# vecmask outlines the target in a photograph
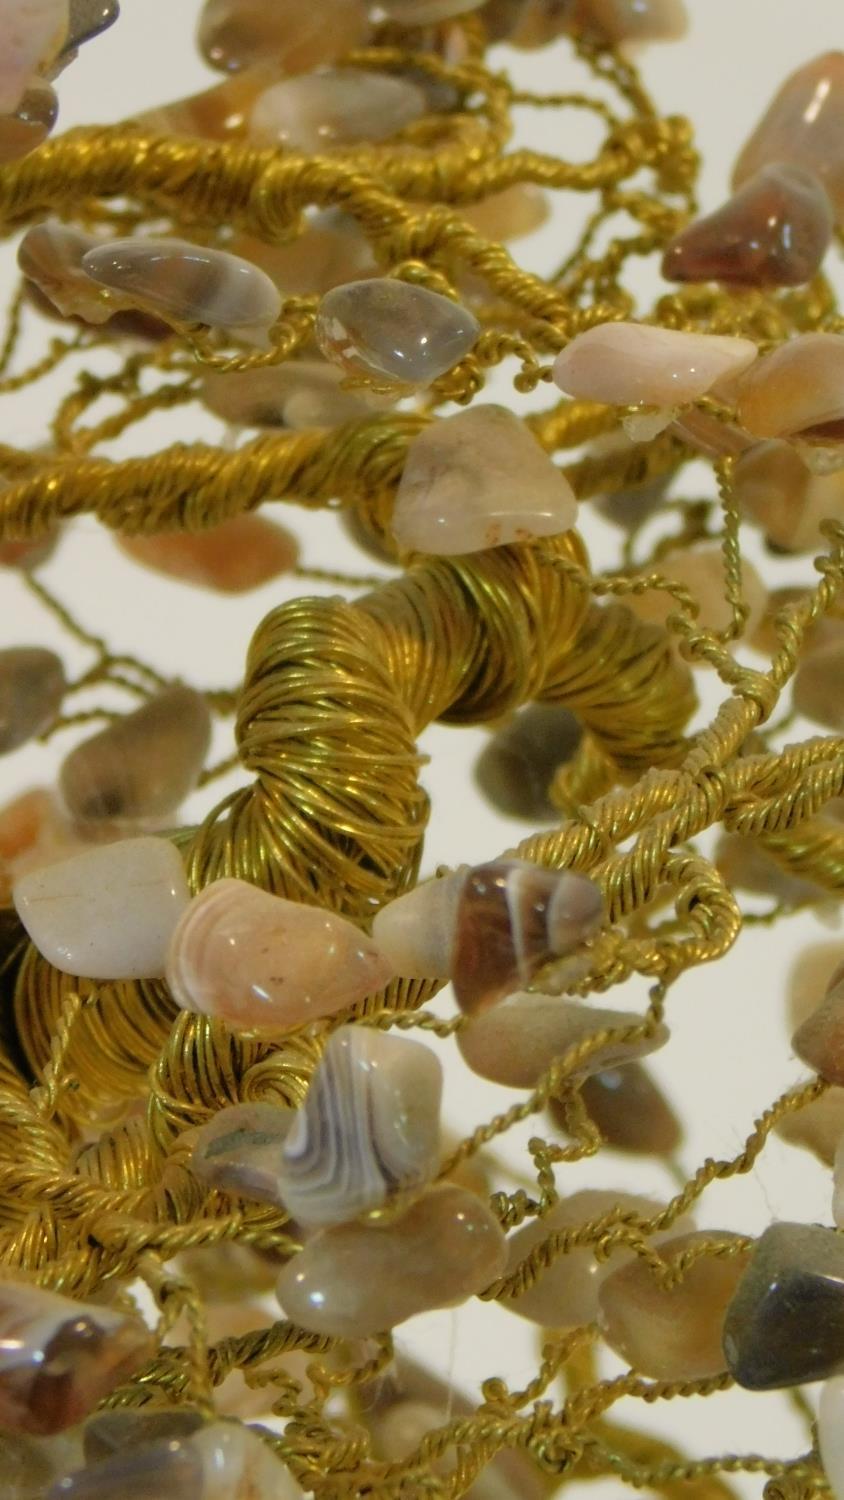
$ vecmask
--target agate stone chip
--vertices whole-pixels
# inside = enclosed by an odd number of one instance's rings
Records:
[[[780,1221],[770,1226],[758,1240],[750,1263],[728,1308],[724,1326],[723,1344],[726,1363],[739,1385],[751,1390],[778,1389],[844,1372],[844,1238],[829,1227]]]

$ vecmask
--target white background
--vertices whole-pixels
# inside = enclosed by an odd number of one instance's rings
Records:
[[[652,1065],[687,1121],[680,1161],[688,1173],[709,1155],[736,1155],[758,1112],[804,1072],[791,1056],[783,1016],[783,982],[796,955],[809,943],[834,939],[844,957],[844,936],[807,915],[749,931],[719,968],[689,974],[677,985],[670,1002],[671,1043]],[[686,43],[653,48],[641,57],[644,74],[662,111],[689,113],[705,158],[700,194],[703,206],[713,208],[725,193],[729,164],[775,86],[788,71],[817,53],[844,43],[844,15],[837,0],[691,0],[692,30]],[[271,585],[243,600],[207,596],[123,563],[106,533],[86,518],[72,527],[44,578],[89,626],[168,671],[202,685],[236,683],[249,634],[266,610],[303,587]],[[59,83],[63,126],[111,120],[214,81],[192,49],[195,0],[124,0],[124,17],[111,33],[89,47]],[[432,760],[423,777],[435,805],[424,861],[427,872],[440,862],[479,861],[512,844],[527,828],[494,815],[471,788],[470,768],[483,737],[481,731],[434,728],[423,739]],[[806,1449],[806,1434],[785,1397],[739,1394],[616,1415],[670,1435],[698,1455],[733,1449],[786,1456]],[[402,1332],[402,1340],[445,1368],[469,1391],[483,1374],[501,1373],[515,1386],[532,1374],[537,1341],[533,1327],[496,1306],[479,1306],[417,1319]],[[750,1177],[708,1190],[698,1214],[701,1225],[757,1232],[773,1217],[829,1222],[830,1178],[809,1156],[773,1140]],[[0,644],[54,642],[72,668],[84,660],[13,577],[0,575]],[[565,1171],[563,1190],[597,1184],[669,1195],[673,1184],[665,1168],[606,1153],[600,1160]],[[346,545],[333,518],[284,508],[283,519],[300,533],[308,564],[369,572],[372,565]],[[473,1078],[445,1049],[448,1123],[456,1128],[487,1118],[518,1097]],[[587,156],[593,145],[578,114],[557,117],[549,111],[519,121],[520,139],[575,158]],[[563,44],[543,54],[496,55],[527,85],[556,91],[585,83]],[[61,379],[4,405],[2,440],[28,446],[44,441],[44,417]],[[561,259],[572,239],[573,202],[562,194],[552,224],[517,249],[527,265],[547,269]],[[0,794],[50,778],[63,745],[21,751],[0,763]],[[192,407],[158,422],[149,444],[214,437],[218,425]],[[598,562],[612,562],[615,537],[585,508],[581,529]],[[811,564],[767,561],[764,565],[771,582],[811,579]],[[621,1000],[642,1007],[645,984],[633,982]],[[209,804],[207,796],[189,802],[184,816],[191,820]],[[11,285],[11,258],[2,265]]]

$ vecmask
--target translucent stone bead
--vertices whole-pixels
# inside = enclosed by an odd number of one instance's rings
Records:
[[[57,529],[37,540],[8,541],[0,542],[0,567],[13,568],[28,571],[46,561],[54,550],[59,538],[59,531]]]
[[[393,964],[395,972],[407,977],[450,977],[461,1009],[469,1012],[482,1011],[527,984],[544,962],[574,950],[599,927],[604,909],[601,892],[591,880],[568,871],[555,872],[518,860],[503,860],[456,873],[443,880],[430,881],[383,907],[374,920],[373,937]]]
[[[775,1128],[778,1135],[788,1143],[807,1149],[821,1162],[829,1168],[833,1165],[838,1144],[844,1134],[844,1088],[831,1087],[819,1098],[808,1104],[798,1111],[787,1114],[778,1122]]]
[[[739,187],[763,167],[775,162],[795,165],[816,173],[827,190],[839,218],[844,208],[844,152],[841,144],[844,127],[844,52],[831,51],[814,59],[791,74],[782,85],[765,114],[741,151],[733,172],[733,185]]]
[[[14,110],[0,116],[0,165],[21,159],[42,144],[54,127],[58,114],[58,99],[54,90],[45,80],[33,76]]]
[[[59,971],[92,979],[154,978],[163,975],[168,941],[189,897],[182,861],[175,847],[164,839],[142,837],[96,847],[24,874],[15,883],[13,894],[19,917],[39,952]]]
[[[390,20],[409,27],[426,25],[438,22],[476,10],[483,4],[483,0],[381,0],[381,6]]]
[[[73,1300],[19,1280],[0,1281],[0,1425],[16,1433],[55,1434],[81,1421],[108,1394],[132,1375],[153,1353],[153,1338],[140,1321],[103,1306]]]
[[[577,513],[577,500],[569,483],[518,416],[501,406],[481,404],[430,424],[411,442],[397,493],[392,523],[393,534],[401,548],[438,555],[454,556],[560,533],[573,527]]]
[[[311,1331],[339,1337],[365,1337],[397,1325],[423,1311],[457,1305],[482,1290],[503,1273],[507,1253],[506,1240],[498,1221],[483,1202],[459,1187],[443,1185],[431,1189],[400,1214],[381,1223],[351,1223],[324,1230],[284,1267],[275,1290],[284,1312],[295,1323]]]
[[[844,965],[839,965],[829,979],[823,999],[798,1027],[792,1038],[792,1047],[798,1056],[830,1083],[844,1087]]]
[[[701,626],[717,632],[727,629],[733,616],[726,595],[723,554],[719,543],[707,543],[693,548],[665,552],[659,558],[653,569],[667,579],[684,587],[699,606],[698,621]],[[669,616],[678,612],[679,607],[672,594],[659,590],[653,590],[641,595],[625,597],[625,605],[640,618],[648,623],[664,625]],[[764,614],[768,591],[753,564],[742,557],[742,596],[749,608],[744,632],[751,635]]]
[[[217,1017],[233,1027],[273,1036],[321,1016],[330,1015],[381,989],[393,975],[392,964],[368,937],[353,924],[327,910],[275,897],[243,881],[227,879],[214,881],[193,899],[174,933],[167,962],[167,979],[177,1003],[186,1009]]]
[[[604,323],[576,336],[556,358],[553,371],[554,382],[568,395],[618,405],[644,404],[660,408],[675,408],[695,401],[708,392],[718,390],[748,368],[758,356],[757,346],[748,339],[682,331],[629,322]]]
[[[599,1320],[604,1338],[611,1348],[640,1373],[659,1380],[680,1381],[703,1379],[721,1374],[727,1365],[721,1343],[725,1314],[751,1256],[747,1250],[740,1250],[729,1255],[702,1254],[683,1272],[682,1279],[667,1288],[640,1257],[610,1273],[599,1288]],[[669,1264],[704,1242],[727,1246],[741,1240],[741,1236],[727,1231],[700,1230],[663,1242],[659,1253]]]
[[[271,66],[280,74],[306,73],[330,62],[364,42],[369,30],[366,7],[357,0],[321,0],[317,7],[309,0],[276,0],[269,6],[262,0],[206,0],[200,18],[197,37],[200,52],[212,67],[231,72],[263,63]]]
[[[215,415],[232,424],[259,428],[284,426],[293,428],[330,427],[372,416],[372,409],[363,392],[340,389],[345,376],[337,367],[315,360],[301,360],[261,369],[208,374],[203,379],[202,396],[204,403]]]
[[[844,1378],[838,1376],[825,1382],[821,1389],[818,1405],[818,1419],[817,1426],[818,1448],[828,1483],[836,1500],[841,1500],[844,1495]]]
[[[31,77],[49,64],[61,50],[68,31],[68,0],[4,0],[0,10],[0,114],[11,114],[18,106]]]
[[[211,734],[210,712],[203,696],[189,687],[178,685],[163,690],[130,714],[117,719],[77,747],[66,757],[59,775],[60,790],[71,813],[80,820],[162,818],[171,815],[195,785],[207,753]]]
[[[215,1421],[185,1436],[163,1437],[130,1447],[68,1476],[51,1490],[45,1500],[159,1500],[163,1495],[178,1494],[181,1500],[297,1500],[302,1493],[289,1471],[255,1432],[241,1424]]]
[[[515,183],[473,204],[461,206],[460,212],[469,224],[480,234],[494,241],[509,242],[531,234],[547,222],[550,214],[550,204],[547,194],[533,183]]]
[[[362,142],[375,142],[388,139],[428,112],[424,92],[407,79],[385,73],[346,67],[290,78],[270,86],[257,98],[249,116],[248,131],[250,139],[261,145],[278,146],[308,154]]]
[[[769,542],[779,549],[789,552],[816,552],[826,545],[819,526],[826,519],[844,521],[844,470],[822,475],[812,473],[790,442],[776,439],[755,444],[737,460],[733,475],[733,493],[742,515],[762,528]]]
[[[670,1103],[644,1066],[634,1062],[599,1070],[584,1080],[579,1092],[589,1117],[599,1130],[607,1146],[625,1153],[670,1156],[676,1151],[682,1141],[682,1127]],[[566,1116],[560,1102],[552,1098],[549,1102],[549,1111],[555,1123],[565,1130]]]
[[[776,1389],[825,1378],[844,1370],[844,1240],[835,1230],[817,1225],[777,1221],[758,1239],[748,1268],[729,1307],[724,1328],[723,1346],[728,1367],[738,1384],[750,1390]]]
[[[570,710],[558,704],[534,703],[523,709],[493,735],[479,756],[474,769],[475,781],[497,812],[531,821],[557,821],[561,815],[549,798],[549,789],[557,768],[569,760],[579,744],[582,731],[577,720]]]
[[[13,647],[0,651],[0,754],[9,753],[41,733],[56,718],[67,686],[61,660],[51,651],[36,647]]]
[[[371,1210],[380,1209],[399,1192],[418,1187],[435,1175],[439,1157],[439,1116],[443,1074],[437,1055],[425,1045],[359,1025],[343,1027],[333,1033],[282,1149],[280,1195],[295,1220],[309,1227],[340,1224]]]
[[[236,1105],[219,1110],[194,1136],[190,1166],[195,1175],[212,1187],[247,1198],[284,1206],[280,1191],[284,1144],[296,1117],[296,1111],[285,1107],[256,1102]]]
[[[137,116],[137,124],[153,133],[223,141],[245,138],[249,115],[256,100],[276,75],[266,68],[259,66],[234,75],[223,82],[199,93],[158,106]]]
[[[587,31],[593,31],[614,44],[680,40],[684,37],[688,28],[688,17],[683,0],[575,0],[571,19]]]
[[[844,727],[844,676],[844,637],[825,639],[808,651],[801,661],[794,679],[793,703],[798,712],[814,723],[839,733]]]
[[[281,244],[269,244],[253,236],[239,235],[231,241],[230,250],[264,269],[285,296],[322,296],[336,286],[375,274],[377,266],[370,244],[354,219],[336,212],[328,212],[310,217],[304,231],[296,238]],[[264,373],[290,368],[287,364],[269,368]]]
[[[620,1030],[636,1024],[638,1018],[630,1013],[591,1006],[559,996],[516,992],[498,1005],[472,1018],[464,1029],[457,1033],[458,1047],[467,1065],[481,1077],[514,1088],[534,1088],[555,1058],[607,1030]],[[590,1074],[613,1064],[623,1063],[657,1049],[668,1040],[668,1029],[661,1024],[650,1039],[636,1042],[618,1040],[602,1044],[579,1064],[575,1071]]]
[[[82,258],[82,268],[89,277],[156,314],[181,323],[195,323],[236,331],[267,330],[279,318],[282,302],[276,286],[260,268],[228,252],[191,244],[177,239],[140,237],[111,241],[90,250]]]
[[[69,0],[69,19],[68,30],[65,42],[65,50],[74,52],[81,46],[99,36],[116,22],[119,16],[119,0]]]
[[[99,244],[93,237],[71,227],[49,221],[31,227],[23,237],[18,248],[18,265],[24,276],[38,288],[55,308],[66,317],[77,316],[90,323],[99,324],[107,322],[121,302],[91,280],[82,267],[82,261],[87,252]]]
[[[350,374],[362,374],[413,387],[428,385],[470,353],[481,327],[469,310],[428,289],[392,278],[374,278],[335,288],[322,299],[314,332],[323,354]]]
[[[806,333],[789,340],[763,357],[742,378],[737,391],[737,416],[746,430],[759,437],[790,437],[813,443],[838,443],[844,440],[844,336],[828,333]]]
[[[88,1465],[97,1464],[119,1453],[162,1440],[181,1440],[202,1429],[204,1422],[200,1413],[190,1407],[174,1407],[153,1409],[119,1408],[99,1412],[86,1422],[83,1435],[85,1460]]]
[[[245,514],[198,533],[168,533],[117,538],[122,550],[135,561],[152,570],[187,583],[229,594],[246,592],[293,570],[298,563],[299,547],[296,538],[282,527],[259,515]]]
[[[750,286],[796,286],[809,281],[819,269],[833,234],[833,214],[827,193],[816,177],[799,167],[774,162],[747,180],[721,208],[688,226],[669,244],[662,262],[662,274],[669,280],[683,282],[717,281]]]

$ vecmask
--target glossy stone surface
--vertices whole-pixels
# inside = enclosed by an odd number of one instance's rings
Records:
[[[688,28],[688,17],[683,0],[575,0],[571,19],[588,31],[593,30],[603,38],[614,43],[644,43],[652,41],[675,41],[684,37]]]
[[[221,141],[246,138],[249,115],[255,101],[272,80],[273,75],[266,67],[256,66],[228,78],[224,82],[190,96],[163,104],[136,116],[137,124],[155,134],[184,136]]]
[[[738,187],[765,166],[775,162],[797,165],[816,174],[827,189],[838,218],[844,210],[844,149],[841,142],[844,129],[844,51],[831,51],[813,59],[788,76],[740,153],[733,171],[733,185]]]
[[[722,1346],[722,1331],[726,1310],[751,1257],[746,1250],[729,1256],[707,1255],[696,1258],[676,1284],[665,1288],[640,1257],[613,1271],[603,1282],[598,1293],[600,1330],[609,1346],[640,1373],[656,1379],[681,1381],[708,1378],[724,1371],[726,1363]],[[742,1237],[727,1231],[700,1230],[663,1241],[659,1255],[669,1263],[703,1242],[729,1244]]]
[[[594,1072],[583,1081],[580,1092],[586,1111],[609,1147],[626,1153],[665,1156],[672,1155],[682,1141],[682,1126],[671,1105],[646,1068],[634,1061]],[[559,1100],[549,1100],[549,1111],[554,1122],[565,1130],[565,1114]]]
[[[832,236],[833,214],[827,194],[817,177],[801,168],[773,162],[748,179],[721,208],[688,226],[669,244],[662,261],[662,275],[669,280],[683,282],[717,281],[748,286],[796,286],[809,281],[821,265]]]
[[[395,1194],[417,1187],[434,1176],[439,1161],[439,1116],[442,1088],[442,1069],[436,1054],[426,1045],[359,1025],[342,1027],[332,1035],[283,1146],[280,1191],[283,1202],[295,1220],[309,1227],[341,1224],[364,1213],[384,1206]]]
[[[40,953],[60,971],[92,979],[152,978],[163,975],[168,940],[188,900],[188,889],[181,859],[175,847],[164,839],[142,837],[96,847],[24,874],[15,883],[13,896],[20,919]]]
[[[579,744],[582,730],[575,716],[564,706],[551,703],[534,703],[521,710],[491,737],[475,764],[474,775],[477,785],[498,812],[530,821],[557,821],[561,815],[550,799],[549,789],[557,768],[569,760]]]
[[[459,362],[472,348],[481,329],[473,314],[460,305],[430,290],[391,278],[374,278],[335,288],[321,300],[314,334],[323,353],[350,374],[361,374],[409,386],[425,386]]]
[[[844,726],[844,637],[824,639],[814,648],[809,650],[801,661],[794,679],[793,702],[796,709],[814,724],[840,733]]]
[[[373,414],[364,392],[340,389],[345,378],[343,372],[335,366],[316,360],[302,360],[250,371],[208,374],[204,377],[202,391],[204,404],[219,417],[232,424],[255,427],[289,427],[293,428],[332,427],[348,421],[358,421]]]
[[[424,92],[407,79],[375,71],[346,67],[304,75],[273,84],[257,98],[249,116],[248,135],[257,144],[285,147],[289,150],[312,154],[331,148],[388,139],[428,112]]]
[[[191,1155],[191,1170],[210,1186],[245,1198],[285,1206],[280,1191],[284,1145],[296,1117],[294,1109],[258,1102],[252,1102],[222,1108],[196,1132]]]
[[[576,1000],[533,992],[512,994],[500,1004],[475,1016],[457,1035],[457,1044],[465,1062],[477,1075],[509,1087],[534,1088],[554,1059],[607,1030],[623,1030],[635,1025],[638,1018],[630,1013],[590,1006]],[[607,1041],[586,1057],[574,1071],[590,1074],[613,1064],[623,1063],[657,1049],[668,1040],[668,1028],[660,1025],[651,1039],[637,1042]]]
[[[65,51],[73,51],[104,32],[117,21],[120,11],[119,0],[69,0],[69,22],[65,45]]]
[[[844,965],[840,965],[831,976],[821,1002],[799,1026],[792,1037],[792,1046],[797,1056],[829,1082],[844,1087]]]
[[[85,1425],[83,1437],[86,1464],[93,1465],[120,1453],[155,1441],[183,1439],[200,1430],[204,1424],[200,1413],[189,1407],[159,1408],[119,1408],[101,1411],[93,1416]]]
[[[0,754],[9,753],[41,733],[55,718],[61,706],[66,684],[62,663],[56,654],[40,647],[13,647],[0,651]]]
[[[844,522],[844,469],[828,474],[813,474],[791,444],[782,439],[758,442],[737,460],[733,476],[733,492],[742,515],[762,528],[768,540],[778,549],[790,552],[817,552],[827,545],[819,527],[826,518]]]
[[[17,258],[20,271],[31,281],[56,309],[66,317],[77,316],[90,323],[99,324],[107,322],[117,308],[125,304],[91,280],[82,267],[83,257],[99,243],[91,236],[72,227],[48,220],[27,230],[18,247]]]
[[[455,1306],[483,1289],[503,1273],[507,1253],[505,1236],[496,1218],[482,1201],[459,1187],[444,1185],[432,1188],[397,1217],[378,1224],[352,1223],[321,1231],[283,1268],[276,1291],[283,1310],[292,1321],[312,1331],[343,1337],[365,1337],[400,1324],[416,1314],[434,1308]]]
[[[58,98],[52,87],[42,79],[33,76],[14,110],[0,116],[0,165],[15,161],[27,155],[46,139],[56,122],[58,114]]]
[[[455,913],[465,873],[461,871],[423,882],[413,890],[385,905],[375,916],[372,928],[373,938],[392,964],[395,972],[407,977],[449,978],[454,933]]]
[[[297,1500],[302,1492],[286,1468],[255,1432],[240,1424],[213,1421],[184,1436],[165,1437],[132,1446],[71,1475],[52,1488],[45,1500],[156,1500],[174,1492],[183,1500]]]
[[[699,606],[698,621],[703,626],[718,633],[728,628],[732,617],[731,609],[726,597],[723,554],[719,543],[705,543],[692,548],[666,552],[660,556],[654,570],[667,579],[684,587]],[[742,557],[742,595],[748,607],[745,635],[751,635],[764,614],[767,600],[767,591],[761,577],[751,562]],[[679,610],[673,595],[661,590],[653,590],[638,596],[626,596],[625,603],[637,617],[649,623],[663,625],[669,616]]]
[[[230,253],[171,238],[135,238],[111,241],[88,251],[82,258],[82,269],[92,280],[111,289],[157,315],[182,323],[199,324],[231,330],[265,330],[275,322],[281,310],[281,298],[271,279],[256,266]]]
[[[548,195],[533,183],[515,183],[475,203],[461,206],[460,213],[477,232],[492,240],[508,242],[531,234],[547,222],[551,211]]]
[[[102,1399],[124,1381],[151,1356],[154,1347],[150,1333],[141,1322],[106,1307],[73,1300],[20,1280],[0,1281],[0,1425],[14,1432],[40,1434],[58,1433],[81,1421]]]
[[[172,938],[167,963],[167,979],[177,1003],[186,1009],[217,1017],[233,1027],[271,1036],[324,1015],[330,1015],[381,989],[394,974],[390,961],[362,931],[330,911],[272,896],[243,881],[227,879],[213,882],[191,901]]]
[[[747,431],[759,437],[798,437],[807,442],[832,444],[844,440],[844,336],[830,333],[807,333],[788,340],[763,357],[743,377],[738,387],[737,408],[738,419]]]
[[[365,41],[369,29],[366,8],[359,0],[321,0],[318,7],[309,0],[276,0],[269,6],[262,0],[206,0],[199,21],[197,40],[200,52],[212,67],[231,72],[259,64],[271,65],[279,74],[306,73],[334,60]]]
[[[723,1347],[729,1369],[740,1386],[753,1390],[781,1388],[834,1375],[844,1370],[844,1239],[830,1228],[802,1223],[776,1222],[758,1239],[748,1268],[729,1307],[725,1321]]]
[[[430,554],[452,556],[558,534],[574,526],[578,503],[569,482],[537,442],[520,418],[500,405],[480,404],[430,424],[410,445],[396,497],[392,523],[393,534],[401,548]]]
[[[0,4],[0,114],[9,114],[17,108],[31,77],[54,59],[63,46],[68,31],[68,0],[3,0]]]
[[[477,10],[484,0],[381,0],[381,6],[390,20],[409,27],[434,23]]]
[[[246,513],[205,531],[194,533],[177,532],[146,536],[125,536],[117,538],[122,550],[136,562],[155,571],[187,583],[229,594],[244,593],[291,571],[298,564],[299,548],[296,538],[282,527],[260,515]]]
[[[618,405],[644,404],[661,408],[672,408],[690,403],[746,370],[757,357],[757,346],[748,339],[686,332],[630,322],[604,323],[576,336],[556,358],[552,375],[556,384],[568,395]]]

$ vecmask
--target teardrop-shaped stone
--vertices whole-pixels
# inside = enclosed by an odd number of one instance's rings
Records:
[[[442,1068],[433,1050],[422,1044],[359,1025],[346,1026],[333,1033],[309,1086],[304,1105],[298,1110],[282,1151],[280,1196],[294,1219],[309,1227],[342,1223],[385,1204],[399,1192],[417,1187],[434,1176],[439,1160],[439,1115],[442,1087]]]
[[[239,234],[230,243],[231,250],[264,270],[285,296],[322,296],[335,287],[376,273],[377,266],[370,243],[353,218],[335,212],[328,212],[310,217],[303,232],[296,238],[280,244],[269,244],[253,236]],[[264,373],[290,368],[287,364],[268,368]]]
[[[249,116],[248,131],[250,139],[261,145],[278,146],[309,154],[357,143],[386,140],[428,112],[424,92],[407,79],[374,71],[345,67],[294,77],[272,85],[257,98]]]
[[[635,1061],[594,1072],[582,1082],[580,1094],[588,1115],[599,1130],[607,1146],[626,1153],[670,1156],[675,1152],[682,1140],[682,1126],[673,1108],[646,1068]],[[566,1116],[560,1101],[552,1098],[549,1102],[549,1111],[554,1122],[565,1130]]]
[[[573,527],[578,506],[572,487],[518,416],[501,406],[482,404],[430,424],[410,445],[398,489],[392,523],[393,533],[401,548],[438,555],[453,556],[557,534]]]
[[[176,1002],[186,1009],[219,1018],[233,1027],[273,1036],[321,1016],[330,1015],[380,990],[394,974],[391,962],[359,928],[328,910],[273,896],[241,880],[223,879],[211,883],[192,900],[173,936],[167,962],[167,979]]]
[[[225,373],[210,373],[203,378],[202,398],[206,406],[225,421],[238,425],[256,427],[289,427],[293,428],[330,427],[372,416],[372,408],[363,392],[341,389],[345,376],[337,367],[318,360],[293,360],[277,366]]]
[[[844,636],[820,640],[818,645],[807,651],[799,664],[793,686],[793,703],[798,712],[814,723],[837,732],[844,730]]]
[[[668,280],[683,282],[716,281],[754,286],[793,286],[807,283],[820,267],[833,233],[833,214],[827,193],[816,176],[797,166],[773,162],[748,179],[721,208],[686,227],[668,246],[662,261],[662,273]]]
[[[234,330],[267,329],[278,319],[282,299],[270,278],[260,268],[228,252],[196,245],[178,239],[141,237],[110,241],[88,251],[82,258],[82,269],[92,280],[132,299],[144,308],[167,319]]]
[[[825,1165],[831,1167],[834,1162],[838,1144],[844,1134],[844,1088],[830,1087],[821,1097],[809,1103],[798,1111],[784,1115],[775,1128],[778,1135],[787,1142],[808,1150]]]
[[[77,316],[90,323],[99,324],[107,322],[121,302],[91,280],[82,267],[83,257],[99,243],[91,236],[71,227],[50,220],[30,228],[22,238],[17,253],[18,265],[24,276],[38,288],[55,308],[66,317]]]
[[[62,49],[68,30],[68,0],[7,0],[3,0],[0,10],[0,114],[11,114],[18,106],[31,77],[49,65]]]
[[[13,895],[20,919],[40,953],[59,971],[93,979],[153,978],[163,976],[168,942],[190,896],[180,855],[169,841],[145,836],[100,846],[25,873],[15,883]]]
[[[250,1102],[221,1109],[197,1131],[192,1143],[191,1170],[210,1186],[251,1199],[284,1206],[280,1191],[284,1144],[296,1117],[296,1110],[259,1102]]]
[[[676,330],[629,322],[603,323],[576,336],[554,360],[553,381],[568,395],[618,405],[645,404],[663,409],[688,404],[746,370],[758,356],[757,346],[748,339]]]
[[[680,40],[685,36],[688,28],[688,17],[683,0],[575,0],[572,11],[572,20],[587,31],[595,31],[604,39],[614,44]]]
[[[485,0],[382,0],[381,7],[389,19],[409,27],[426,25],[448,19],[478,9]]]
[[[817,552],[826,544],[820,528],[825,518],[844,522],[844,469],[828,474],[813,474],[791,444],[783,440],[775,439],[755,444],[738,458],[733,473],[733,494],[742,515],[762,528],[767,538],[776,548],[789,552]]]
[[[740,153],[733,171],[733,186],[739,187],[763,167],[775,162],[796,165],[814,173],[827,189],[838,217],[844,212],[844,149],[841,142],[844,129],[844,51],[830,51],[803,65],[786,79]]]
[[[835,1500],[840,1500],[844,1493],[844,1377],[838,1376],[825,1382],[821,1389],[817,1410],[818,1414],[817,1429],[818,1447],[828,1483]]]
[[[276,1291],[283,1310],[293,1322],[311,1331],[341,1337],[365,1337],[395,1326],[424,1311],[457,1305],[483,1289],[502,1274],[507,1256],[506,1240],[498,1221],[484,1203],[459,1187],[444,1185],[432,1188],[396,1217],[379,1223],[352,1223],[321,1231],[283,1268]]]
[[[654,570],[667,579],[684,587],[699,606],[697,618],[700,624],[711,631],[720,632],[728,628],[732,619],[732,610],[726,596],[723,551],[719,543],[706,543],[695,547],[665,551],[654,565]],[[678,605],[673,595],[663,590],[654,589],[639,595],[625,596],[625,604],[636,616],[647,623],[664,625],[669,616],[678,612]],[[742,557],[742,596],[748,608],[744,633],[751,634],[763,616],[767,601],[767,589],[753,564]]]
[[[210,743],[211,718],[204,696],[187,686],[178,685],[162,690],[134,712],[116,720],[77,747],[66,758],[59,774],[59,785],[70,812],[80,820],[162,818],[172,813],[196,784]]]
[[[740,1386],[753,1390],[775,1389],[825,1378],[844,1370],[844,1238],[832,1229],[812,1224],[781,1222],[772,1224],[757,1241],[752,1257],[726,1315],[723,1345],[729,1370]]]
[[[579,744],[582,733],[581,726],[569,709],[554,703],[533,703],[521,710],[492,736],[476,761],[474,774],[477,785],[498,812],[529,821],[559,821],[560,813],[549,798],[549,788],[558,767],[569,760]]]
[[[632,1013],[591,1006],[559,996],[531,992],[517,993],[471,1019],[457,1035],[458,1046],[465,1063],[481,1077],[514,1088],[533,1088],[555,1059],[604,1031],[628,1029],[639,1021]],[[650,1038],[637,1041],[609,1040],[582,1060],[574,1071],[590,1074],[611,1065],[635,1059],[664,1045],[669,1035],[667,1027],[659,1024]]]
[[[694,1260],[676,1284],[665,1287],[644,1260],[638,1257],[613,1272],[601,1283],[598,1295],[600,1328],[608,1345],[641,1374],[661,1380],[680,1381],[703,1379],[723,1373],[726,1363],[721,1337],[727,1309],[750,1259],[750,1251],[742,1249],[730,1255],[705,1253]],[[660,1257],[670,1263],[703,1242],[726,1246],[740,1242],[742,1237],[727,1231],[700,1230],[665,1241],[660,1247]]]
[[[324,355],[351,374],[362,374],[409,386],[425,386],[458,363],[473,347],[481,328],[473,314],[457,303],[426,288],[391,278],[375,278],[336,287],[321,300],[314,333]]]
[[[331,62],[365,42],[369,29],[366,8],[359,0],[321,0],[317,7],[309,0],[275,0],[268,6],[264,0],[206,0],[200,17],[197,40],[200,52],[212,67],[232,72],[261,63],[271,65],[278,74],[305,73]]]
[[[75,50],[100,35],[116,22],[120,14],[119,0],[70,0],[69,9],[69,22],[65,45],[65,51]]]
[[[0,651],[0,755],[13,751],[42,732],[56,718],[65,692],[66,682],[62,663],[55,653],[39,647],[15,647]]]
[[[297,1500],[303,1493],[289,1471],[255,1432],[240,1423],[213,1421],[184,1436],[162,1437],[133,1445],[72,1474],[51,1490],[45,1500],[159,1500],[163,1495],[178,1494],[181,1500]]]
[[[39,146],[48,136],[55,125],[58,114],[58,98],[53,88],[46,81],[35,76],[30,80],[15,109],[0,116],[0,165],[21,159]]]
[[[135,561],[155,571],[191,584],[225,593],[242,594],[290,571],[298,565],[299,543],[291,533],[260,515],[247,514],[235,517],[205,531],[196,533],[178,532],[117,538],[122,550]]]
[[[844,965],[840,965],[832,974],[821,1002],[796,1030],[792,1039],[792,1046],[798,1056],[830,1083],[844,1087]]]
[[[83,1420],[101,1400],[125,1380],[152,1355],[153,1338],[142,1322],[102,1305],[93,1305],[63,1297],[30,1283],[14,1280],[0,1281],[0,1424],[13,1432],[49,1434],[62,1431]]]
[[[844,440],[844,335],[814,332],[792,338],[761,358],[740,380],[737,395],[737,418],[748,431],[759,437],[799,437],[805,442],[836,443]]]
[[[515,183],[510,186],[460,210],[468,223],[479,233],[492,240],[508,242],[531,234],[547,222],[551,212],[548,195],[533,183]]]

